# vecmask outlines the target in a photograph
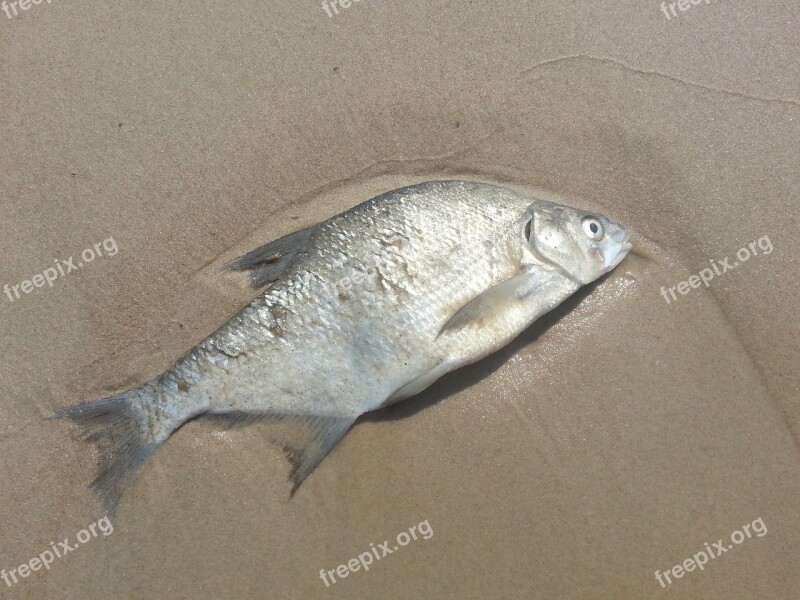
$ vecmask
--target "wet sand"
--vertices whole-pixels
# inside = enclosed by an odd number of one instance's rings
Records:
[[[99,534],[10,587],[0,581],[1,598],[622,598],[786,598],[799,596],[800,468],[800,337],[797,324],[800,128],[798,53],[789,2],[757,6],[704,2],[667,19],[657,4],[601,1],[582,7],[364,2],[329,17],[321,5],[144,2],[128,8],[71,1],[36,5],[9,19],[0,12],[3,173],[0,189],[0,285],[16,285],[94,246],[95,259],[13,300],[1,294],[0,431],[0,569],[13,570],[104,516],[88,488],[96,456],[68,424],[43,419],[55,409],[131,387],[159,374],[251,298],[242,278],[217,273],[227,260],[276,237],[326,218],[389,189],[430,179],[480,179],[603,212],[632,228],[635,251],[612,274],[577,294],[500,353],[445,378],[414,400],[361,420],[290,500],[287,463],[263,424],[223,432],[201,419],[182,427],[146,466],[124,499],[110,535]],[[672,287],[766,236],[774,250],[757,255],[667,303],[660,289]],[[385,541],[398,549],[327,587],[318,571],[334,569]],[[670,570],[720,539],[732,548],[662,588],[653,573]],[[433,534],[399,547],[397,535],[427,521]],[[731,535],[759,518],[768,532],[731,544]],[[112,237],[119,252],[100,255],[95,245]]]

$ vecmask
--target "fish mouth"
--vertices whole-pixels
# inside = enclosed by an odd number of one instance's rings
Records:
[[[633,244],[629,241],[630,235],[631,234],[626,234],[625,238],[624,239],[620,251],[621,255],[623,253],[626,255],[633,248]]]
[[[633,247],[633,245],[630,241],[630,233],[626,231],[619,251],[613,262],[609,266],[606,271],[607,272],[612,270],[622,262],[622,261],[628,254]]]

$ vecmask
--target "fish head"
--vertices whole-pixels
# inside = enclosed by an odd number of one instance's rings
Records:
[[[533,255],[555,266],[575,281],[583,285],[591,282],[615,268],[625,257],[632,248],[627,230],[620,224],[612,221],[602,214],[588,212],[563,205],[537,199],[530,207],[528,213],[529,217],[523,229],[525,240]]]

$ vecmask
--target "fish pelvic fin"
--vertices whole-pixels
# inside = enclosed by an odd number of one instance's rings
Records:
[[[228,263],[225,268],[229,270],[240,271],[249,271],[251,286],[256,289],[278,280],[306,250],[318,226],[314,225],[310,227],[296,231],[251,251]]]
[[[142,425],[138,400],[140,387],[100,400],[83,403],[56,411],[49,418],[68,418],[80,427],[80,436],[83,440],[94,444],[98,450],[98,473],[90,487],[99,497],[108,516],[113,517],[116,513],[122,494],[141,467],[165,440],[153,439]]]
[[[468,302],[452,315],[439,331],[437,338],[448,332],[454,332],[471,325],[477,326],[488,325],[496,318],[500,317],[513,303],[535,294],[541,289],[542,283],[534,274],[526,272],[501,282],[489,288]]]
[[[271,435],[270,440],[281,447],[290,463],[291,467],[289,478],[293,485],[289,496],[293,496],[303,482],[323,460],[354,423],[358,416],[334,416],[298,415],[268,412],[258,414],[239,412],[211,414],[207,416],[224,424],[225,428],[235,428],[265,420],[277,422],[285,425],[279,432]]]
[[[439,379],[446,374],[462,366],[463,364],[453,359],[446,359],[431,369],[399,388],[381,404],[382,408],[416,395],[422,392]]]

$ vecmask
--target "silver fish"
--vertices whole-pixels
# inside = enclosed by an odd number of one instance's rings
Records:
[[[632,248],[626,228],[600,215],[521,195],[499,186],[461,181],[433,181],[387,192],[317,225],[296,232],[246,254],[228,265],[230,269],[248,272],[254,289],[266,288],[240,312],[155,379],[115,396],[59,410],[51,416],[71,419],[81,426],[84,438],[99,447],[99,472],[92,486],[112,515],[124,490],[140,467],[181,424],[198,415],[221,415],[232,424],[261,419],[285,420],[302,438],[284,444],[291,465],[292,494],[361,415],[417,394],[448,372],[478,360],[503,347],[535,321],[582,287],[615,268]]]

